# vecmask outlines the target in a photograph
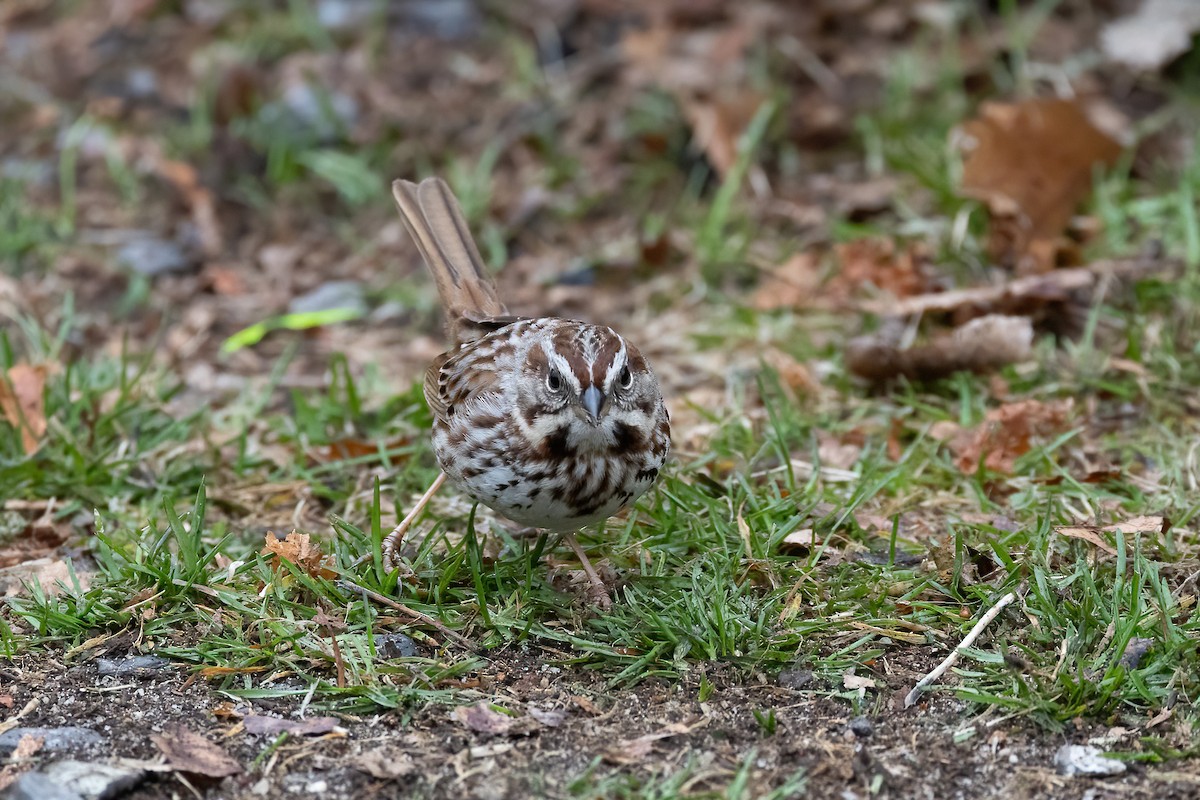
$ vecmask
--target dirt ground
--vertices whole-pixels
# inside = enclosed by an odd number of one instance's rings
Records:
[[[541,653],[512,650],[486,654],[486,667],[469,678],[479,684],[480,697],[509,708],[538,708],[545,723],[534,726],[516,724],[499,735],[476,731],[440,706],[362,716],[340,715],[336,731],[310,738],[291,737],[275,748],[272,735],[249,735],[237,717],[248,714],[289,718],[301,702],[232,701],[175,665],[134,677],[99,677],[96,660],[83,659],[68,664],[20,659],[2,673],[18,709],[36,698],[41,702],[21,723],[33,727],[83,726],[101,733],[101,744],[37,755],[39,760],[155,759],[160,753],[149,738],[181,722],[226,750],[246,771],[210,785],[185,786],[173,772],[152,773],[126,797],[132,800],[199,796],[214,800],[314,796],[331,799],[372,797],[471,798],[502,800],[509,798],[596,796],[572,792],[572,781],[585,774],[624,776],[623,786],[676,772],[691,762],[694,769],[682,788],[694,793],[725,784],[746,759],[752,759],[744,797],[760,797],[803,769],[807,798],[1090,798],[1196,798],[1200,792],[1200,771],[1190,762],[1166,768],[1133,764],[1123,776],[1101,779],[1060,777],[1052,766],[1056,750],[1066,742],[1078,743],[1122,732],[1082,723],[1050,736],[1029,725],[992,718],[973,721],[965,704],[942,694],[908,711],[897,710],[900,695],[933,663],[904,657],[880,666],[891,688],[865,699],[862,716],[806,673],[784,673],[778,681],[749,685],[723,682],[719,665],[707,675],[715,690],[705,703],[697,700],[699,677],[675,685],[652,680],[629,690],[608,689],[593,673],[550,666]],[[777,727],[767,736],[749,709],[775,709]]]

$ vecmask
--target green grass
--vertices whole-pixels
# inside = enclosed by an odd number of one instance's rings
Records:
[[[1188,266],[1178,281],[1147,279],[1125,293],[1114,288],[1088,316],[1077,341],[1038,341],[1034,362],[1002,371],[1003,391],[987,377],[966,375],[874,393],[853,382],[841,364],[841,343],[859,320],[754,311],[721,295],[747,277],[747,248],[762,241],[783,256],[795,245],[776,224],[756,219],[739,189],[754,159],[777,159],[788,146],[772,123],[777,101],[763,105],[740,145],[738,168],[720,184],[687,151],[687,124],[668,96],[648,91],[623,110],[630,147],[624,209],[645,210],[645,232],[682,231],[703,276],[707,326],[689,344],[699,349],[767,343],[824,368],[825,394],[794,402],[753,364],[731,379],[746,406],[707,416],[715,428],[706,452],[677,460],[635,512],[581,538],[595,560],[610,559],[620,575],[611,609],[598,612],[555,584],[544,563],[549,541],[521,539],[473,512],[426,515],[404,556],[403,580],[384,569],[377,551],[389,524],[437,474],[426,437],[430,418],[418,386],[396,395],[335,356],[324,392],[279,389],[291,352],[260,385],[209,408],[189,412],[182,378],[153,359],[151,342],[112,356],[70,354],[81,333],[69,304],[55,332],[24,316],[1,329],[0,368],[25,360],[58,364],[45,391],[50,431],[38,453],[25,456],[17,432],[0,422],[0,499],[57,499],[56,519],[89,531],[90,587],[75,579],[53,596],[35,588],[0,605],[0,654],[66,657],[98,637],[138,628],[140,647],[189,665],[222,694],[237,698],[309,698],[314,708],[354,714],[396,709],[404,719],[427,706],[473,702],[477,695],[453,685],[486,666],[490,654],[525,645],[541,646],[549,664],[589,669],[614,693],[653,679],[698,683],[701,701],[714,692],[710,670],[745,680],[802,667],[816,676],[807,692],[833,697],[855,713],[875,713],[912,680],[892,678],[880,665],[893,657],[933,666],[1006,591],[1019,596],[932,691],[966,700],[970,714],[1024,720],[1051,732],[1080,718],[1133,728],[1170,708],[1188,729],[1200,722],[1192,705],[1200,690],[1200,622],[1196,619],[1197,477],[1200,287],[1199,167],[1145,177],[1125,163],[1103,175],[1087,210],[1104,224],[1088,255],[1119,259],[1156,243]],[[864,224],[834,220],[835,236],[926,237],[948,275],[971,281],[983,274],[983,212],[955,194],[958,165],[945,136],[973,107],[951,47],[929,40],[895,65],[882,110],[857,121],[863,160],[873,172],[896,172],[907,181],[894,213]],[[389,201],[383,179],[396,138],[368,147],[281,135],[279,121],[257,111],[229,126],[261,164],[230,191],[260,209],[282,193],[303,208],[347,216]],[[949,449],[930,434],[938,422],[972,427],[1005,400],[1076,400],[1070,427],[1021,456],[1012,475],[960,472]],[[56,251],[76,217],[74,163],[65,163],[59,209],[25,205],[19,180],[0,181],[0,259],[16,275]],[[565,197],[545,211],[548,225],[571,226],[617,201],[591,196],[581,166],[555,141],[568,111],[549,101],[525,139],[546,160],[546,182]],[[506,261],[511,232],[489,215],[496,170],[506,156],[497,144],[474,158],[434,155],[461,195],[490,262]],[[270,504],[273,491],[297,504],[291,485],[303,486],[324,522],[308,530],[330,554],[330,576],[261,554],[267,528],[286,534]],[[239,13],[228,23],[240,46],[269,61],[295,49],[334,47],[299,2],[261,17]],[[679,797],[700,767],[648,778],[597,763],[573,779],[572,797]],[[1113,537],[1114,558],[1055,532],[1056,526],[1160,514],[1171,520],[1166,532]],[[161,135],[174,155],[197,157],[214,145],[210,96],[201,91],[190,113]],[[824,438],[864,443],[846,482],[811,473]],[[1025,22],[1009,7],[1016,52],[1011,65],[992,65],[997,86],[1027,88]],[[550,94],[527,43],[508,45],[524,101]],[[400,629],[423,645],[423,658],[380,659],[374,636]],[[1151,730],[1132,757],[1166,760],[1195,754]],[[688,796],[749,798],[753,750],[719,790]],[[471,646],[371,598],[364,588],[438,621]],[[138,178],[111,163],[111,179],[130,204],[139,199]],[[776,734],[776,708],[745,710],[763,737]],[[848,669],[878,682],[865,699],[842,683]],[[784,536],[807,527],[815,537],[807,552],[783,548]],[[317,457],[324,449],[350,440],[361,446],[351,458]],[[1122,659],[1135,639],[1149,644],[1136,666]],[[654,135],[667,143],[659,152],[637,148],[637,138]],[[791,796],[805,781],[799,773],[772,796]],[[960,213],[968,216],[965,237],[952,233]],[[1092,483],[1087,472],[1102,464],[1109,477]]]

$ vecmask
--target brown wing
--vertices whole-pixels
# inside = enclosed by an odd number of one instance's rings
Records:
[[[455,408],[462,405],[479,393],[493,389],[495,380],[495,364],[488,335],[529,317],[504,316],[462,321],[463,329],[470,332],[467,341],[454,350],[441,354],[430,364],[425,373],[423,389],[427,403],[436,418],[444,422],[452,416]]]
[[[486,319],[504,317],[507,313],[497,294],[494,284],[483,262],[457,200],[447,184],[439,178],[428,178],[418,184],[399,179],[393,183],[393,193],[402,219],[413,238],[435,280],[446,315],[449,333],[456,343],[474,339],[475,323]]]

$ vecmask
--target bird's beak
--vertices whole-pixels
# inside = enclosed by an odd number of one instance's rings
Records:
[[[589,385],[583,392],[581,396],[581,404],[591,417],[593,421],[598,421],[601,410],[604,404],[605,398],[600,389],[593,385]]]

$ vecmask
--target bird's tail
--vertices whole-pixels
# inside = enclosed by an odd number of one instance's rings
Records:
[[[450,188],[441,178],[432,177],[417,184],[404,180],[394,180],[392,187],[401,217],[413,238],[435,280],[451,334],[457,340],[467,327],[464,323],[508,314],[499,298],[494,283],[486,269],[458,202]]]

